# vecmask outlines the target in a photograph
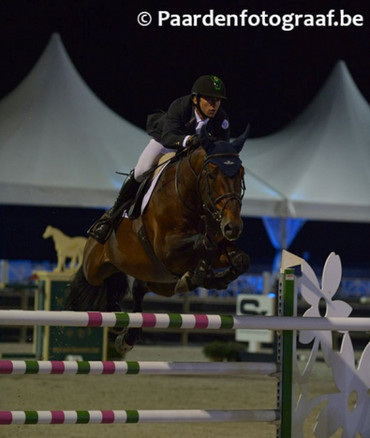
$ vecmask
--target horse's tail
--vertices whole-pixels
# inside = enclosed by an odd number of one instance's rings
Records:
[[[92,286],[87,280],[84,274],[82,267],[80,267],[70,284],[69,291],[65,306],[66,310],[83,311],[120,311],[121,307],[120,303],[127,293],[129,289],[127,275],[122,272],[115,273],[111,277],[107,278],[101,286]]]

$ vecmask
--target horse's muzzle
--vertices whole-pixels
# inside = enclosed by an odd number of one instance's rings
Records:
[[[221,222],[221,230],[225,238],[230,241],[233,241],[238,239],[243,229],[243,224],[242,220],[232,221],[231,221],[227,219],[223,219]]]

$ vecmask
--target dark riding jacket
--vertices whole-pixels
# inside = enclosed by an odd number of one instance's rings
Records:
[[[195,112],[195,108],[190,95],[177,98],[170,106],[167,112],[162,114],[156,113],[148,117],[147,128],[148,133],[156,140],[164,146],[168,148],[175,149],[181,148],[186,136],[195,134],[197,123]],[[206,126],[207,131],[210,136],[227,141],[230,139],[230,133],[228,117],[225,111],[220,107],[214,118],[210,118]]]

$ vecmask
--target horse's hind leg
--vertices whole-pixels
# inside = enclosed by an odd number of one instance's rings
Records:
[[[81,266],[76,273],[69,287],[69,293],[65,305],[65,310],[84,311],[93,311],[97,310],[101,311],[105,311],[105,290],[103,286],[92,286],[87,280]]]
[[[104,286],[106,294],[106,301],[107,299],[106,310],[109,312],[118,312],[122,311],[121,305],[123,298],[127,295],[129,286],[128,285],[127,275],[122,272],[118,272],[111,275],[111,276],[104,280]]]
[[[148,290],[144,283],[139,280],[135,280],[133,286],[132,292],[133,300],[133,312],[143,312],[143,301],[144,297]],[[128,344],[133,346],[142,335],[142,328],[132,328],[128,330],[126,337],[125,335],[125,340]]]
[[[118,335],[115,341],[115,348],[119,353],[123,354],[131,350],[140,338],[142,334],[142,328],[131,328],[127,329],[124,329],[122,333]],[[133,312],[142,312],[143,308],[142,305],[145,294],[148,292],[148,289],[143,282],[139,280],[135,280],[133,284],[132,290],[133,304]]]

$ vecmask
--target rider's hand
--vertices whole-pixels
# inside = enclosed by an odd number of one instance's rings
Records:
[[[196,134],[189,137],[186,142],[186,147],[195,148],[199,146],[200,146],[200,139],[199,135],[196,135]]]

